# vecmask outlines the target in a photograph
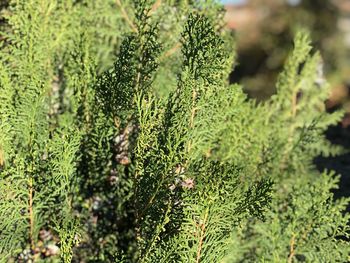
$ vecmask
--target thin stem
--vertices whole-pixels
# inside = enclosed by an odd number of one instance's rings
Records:
[[[194,120],[197,108],[195,107],[196,105],[197,93],[195,89],[193,89],[192,94],[192,103],[191,114],[190,118],[189,123],[190,128],[193,129],[194,125]],[[191,152],[190,151],[192,147],[192,142],[190,139],[187,144],[187,152]]]
[[[157,0],[152,7],[151,10],[150,14],[154,12],[161,6],[162,2],[162,0]]]
[[[0,169],[3,165],[4,166],[5,161],[4,152],[2,149],[1,144],[0,146]]]
[[[162,61],[172,55],[181,47],[181,43],[179,42],[178,41],[175,45],[166,52],[160,57],[160,61]]]
[[[195,113],[196,113],[195,103],[197,96],[197,92],[194,90],[193,89],[192,96],[192,108],[191,112],[190,127],[193,128],[194,124]]]
[[[293,123],[290,127],[289,132],[287,144],[284,152],[280,167],[281,167],[282,171],[285,167],[290,150],[290,148],[289,148],[293,141],[293,137],[295,126]],[[291,113],[293,120],[296,116],[297,110],[297,92],[294,92],[292,95],[292,104]]]
[[[292,263],[294,255],[295,255],[295,248],[294,250],[295,244],[295,235],[294,232],[290,241],[290,252],[288,258],[288,263]]]
[[[119,7],[121,11],[123,17],[129,25],[131,27],[132,31],[136,33],[138,32],[137,28],[134,24],[129,17],[129,16],[126,11],[122,5],[120,0],[116,0],[116,3]]]
[[[136,217],[135,226],[136,239],[137,241],[141,240],[141,235],[140,222],[141,218],[140,211],[139,212],[140,206],[138,196],[139,178],[138,163],[136,159],[135,168],[136,166],[134,177],[133,184],[134,182],[134,197],[135,217]],[[141,77],[142,63],[138,63],[137,68],[137,72],[136,79],[134,85],[137,95],[135,95],[134,100],[136,102],[142,99],[142,95],[140,85],[141,87]],[[143,61],[142,60],[142,54],[139,60],[139,61]],[[137,146],[137,152],[141,148]],[[143,55],[142,49],[142,45],[141,47],[141,55],[142,53]],[[137,144],[140,143],[138,139]]]
[[[33,203],[33,198],[34,192],[33,188],[34,182],[33,174],[34,168],[34,164],[33,143],[33,133],[30,134],[29,147],[29,151],[31,159],[31,166],[29,176],[28,186],[29,188],[29,195],[28,199],[29,211],[29,238],[31,249],[35,250],[34,235],[34,227],[35,221],[34,223]],[[33,129],[33,121],[31,124],[31,128]]]
[[[140,214],[139,212],[139,216],[142,217],[146,214],[147,210],[150,208],[159,192],[159,191],[164,184],[165,179],[167,175],[166,173],[163,173],[158,183],[155,192],[154,190],[152,195],[146,203],[146,204],[141,212]]]
[[[296,116],[297,108],[297,92],[296,92],[292,94],[292,117],[294,118]]]
[[[34,233],[34,221],[33,204],[33,179],[32,176],[29,180],[29,224],[30,222],[29,237],[32,250],[33,249],[35,248],[33,233]]]
[[[143,257],[142,258],[140,263],[144,262],[151,251],[155,244],[157,239],[161,233],[165,225],[168,223],[169,219],[168,217],[170,212],[171,212],[171,204],[172,204],[171,200],[172,199],[168,200],[167,209],[163,218],[162,223],[157,226],[155,233],[153,236],[149,246],[148,247]]]
[[[207,208],[205,215],[203,223],[200,224],[201,232],[200,230],[199,245],[197,251],[196,263],[198,263],[200,262],[201,254],[203,246],[203,243],[205,235],[206,227],[206,220],[207,222],[209,212]]]

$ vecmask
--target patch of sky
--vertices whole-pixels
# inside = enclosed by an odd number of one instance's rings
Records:
[[[221,3],[226,4],[232,4],[239,5],[244,4],[248,1],[246,0],[221,0]]]
[[[240,5],[244,4],[248,2],[248,0],[221,0],[221,3],[224,4],[229,4]],[[285,0],[287,1],[289,5],[295,6],[299,4],[300,4],[301,0]]]
[[[300,4],[301,0],[287,0],[288,4],[293,5],[291,6],[295,6],[299,4]]]

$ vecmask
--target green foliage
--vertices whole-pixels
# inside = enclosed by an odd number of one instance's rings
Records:
[[[269,164],[268,168],[275,182],[275,191],[270,211],[265,214],[265,222],[250,220],[237,231],[233,244],[242,248],[239,252],[236,247],[232,249],[232,256],[228,256],[227,262],[254,261],[258,258],[268,262],[343,262],[348,260],[349,248],[347,243],[349,215],[343,214],[349,204],[347,199],[334,201],[331,190],[337,187],[337,180],[332,173],[317,173],[313,165],[313,158],[321,154],[325,155],[337,153],[341,150],[329,145],[324,136],[324,132],[329,125],[337,123],[341,117],[341,112],[330,114],[326,113],[323,104],[329,91],[328,85],[318,70],[320,60],[318,54],[310,55],[311,48],[308,36],[304,32],[296,35],[294,50],[289,58],[277,84],[277,94],[269,101],[265,103],[269,113],[266,121],[270,135],[269,148],[265,157]]]
[[[348,227],[349,215],[345,216],[340,212],[346,209],[348,200],[338,200],[334,202],[333,197],[329,190],[335,187],[338,181],[333,178],[331,174],[323,173],[319,179],[305,183],[305,179],[296,181],[290,190],[286,190],[282,197],[282,194],[277,195],[270,212],[266,214],[266,222],[260,222],[245,226],[244,233],[240,238],[244,239],[244,243],[249,247],[244,251],[240,251],[242,258],[248,259],[253,261],[257,258],[263,259],[267,262],[344,262],[348,260],[349,250],[348,244],[345,240],[348,236]],[[233,255],[231,262],[239,262],[237,255]]]
[[[337,122],[343,113],[326,114],[323,104],[328,95],[328,86],[320,73],[320,57],[312,53],[307,33],[297,33],[294,49],[277,83],[277,94],[268,101],[260,104],[248,99],[239,84],[229,85],[227,79],[235,56],[226,40],[231,37],[222,27],[222,8],[214,1],[59,1],[30,0],[11,2],[3,32],[0,78],[0,257],[6,262],[137,262],[293,262],[304,261],[311,262],[346,261],[349,253],[348,226],[349,215],[343,213],[349,200],[334,200],[331,190],[338,184],[332,173],[319,173],[311,164],[317,155],[335,154],[341,151],[328,143],[323,134],[328,126]],[[173,12],[175,17],[169,17],[167,12]],[[167,35],[170,28],[173,32],[172,36]]]

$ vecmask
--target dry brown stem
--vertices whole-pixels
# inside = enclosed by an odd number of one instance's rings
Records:
[[[136,27],[129,17],[128,13],[126,11],[121,3],[121,1],[120,0],[116,0],[116,4],[117,4],[121,11],[121,13],[123,17],[129,25],[131,27],[132,31],[136,33],[137,32],[138,32],[137,28]]]

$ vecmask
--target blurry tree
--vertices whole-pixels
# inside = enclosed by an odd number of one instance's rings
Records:
[[[346,45],[344,31],[344,9],[344,1],[304,0],[297,1],[275,0],[260,1],[256,0],[250,0],[246,5],[231,11],[233,17],[227,16],[228,21],[233,20],[237,35],[238,65],[231,75],[231,82],[242,81],[249,95],[261,99],[265,99],[275,92],[273,85],[277,75],[281,70],[290,46],[291,40],[296,30],[301,27],[307,29],[311,32],[315,47],[320,50],[324,63],[324,71],[333,86],[333,97],[337,101],[347,95],[344,84],[349,81],[349,73],[350,67],[348,58],[349,54],[349,46]],[[242,21],[234,21],[236,16]],[[241,19],[236,13],[243,14]]]

